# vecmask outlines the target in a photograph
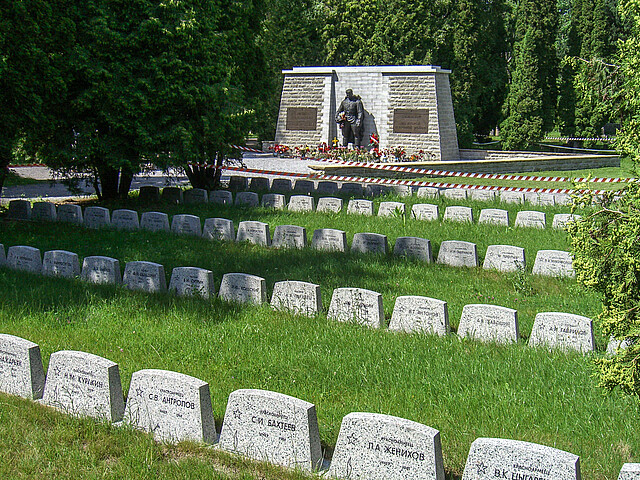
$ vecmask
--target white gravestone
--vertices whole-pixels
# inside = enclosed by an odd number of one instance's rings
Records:
[[[434,187],[419,187],[417,190],[416,194],[418,198],[438,199],[440,196],[440,191],[438,188]]]
[[[494,480],[498,478],[508,479],[547,480],[581,480],[579,456],[550,447],[522,441],[493,438],[478,438],[472,443],[465,466],[462,480]]]
[[[271,191],[278,192],[288,192],[292,191],[292,185],[290,179],[280,178],[276,178],[272,180]]]
[[[122,420],[124,409],[124,401],[118,365],[108,359],[84,352],[66,350],[53,353],[50,358],[42,401],[43,404],[56,408],[68,414],[79,416],[87,416],[113,422]]]
[[[347,209],[347,214],[356,214],[368,216],[373,216],[373,202],[369,200],[359,199],[351,199],[348,204]]]
[[[14,269],[38,274],[42,273],[42,263],[40,250],[36,248],[28,246],[13,246],[8,249],[6,262],[8,267]]]
[[[327,317],[342,322],[351,322],[375,328],[380,328],[384,327],[384,321],[383,300],[381,294],[370,290],[358,288],[336,288],[333,292]]]
[[[385,235],[374,233],[356,233],[353,237],[351,249],[351,252],[358,253],[363,253],[386,254],[388,251],[388,243],[387,236]]]
[[[494,341],[500,343],[504,343],[517,342],[519,333],[517,317],[517,311],[506,307],[482,304],[472,304],[464,306],[457,332],[460,337],[469,337],[483,341]]]
[[[267,208],[272,208],[278,210],[284,210],[286,203],[286,198],[283,194],[269,193],[262,196],[262,207]]]
[[[272,245],[274,248],[292,248],[301,249],[306,247],[307,239],[306,229],[303,227],[292,225],[277,225],[274,231]]]
[[[556,204],[556,198],[555,194],[551,193],[540,193],[538,197],[538,204],[542,206],[555,206]]]
[[[84,226],[88,228],[96,229],[108,227],[110,224],[110,210],[104,207],[93,206],[85,208],[84,213]]]
[[[424,220],[429,221],[438,220],[439,216],[439,209],[437,205],[427,204],[414,204],[411,211],[412,213],[412,217],[418,220]]]
[[[139,290],[151,293],[154,292],[163,292],[167,290],[165,273],[163,265],[157,263],[144,261],[134,261],[126,263],[124,272],[122,282],[126,287],[132,290]]]
[[[125,209],[119,209],[113,211],[112,215],[111,224],[114,228],[125,230],[136,230],[140,228],[138,213],[136,211]]]
[[[208,203],[208,194],[207,190],[199,188],[195,188],[184,191],[183,196],[185,204],[197,204]]]
[[[221,218],[207,218],[205,222],[203,230],[203,237],[210,240],[230,241],[234,241],[235,235],[234,225],[232,220]]]
[[[640,463],[625,463],[622,467],[617,480],[640,480]]]
[[[359,183],[354,183],[348,182],[342,184],[340,188],[340,193],[344,195],[355,196],[360,196],[364,195],[364,189],[363,185]]]
[[[346,415],[343,419],[329,470],[327,474],[328,478],[358,479],[411,480],[415,479],[434,480],[445,480],[440,434],[438,430],[409,420],[384,414],[355,412]]]
[[[55,276],[69,278],[74,278],[80,276],[80,267],[78,254],[62,250],[54,250],[52,251],[45,251],[43,259],[43,267],[42,274],[49,276]]]
[[[235,206],[258,207],[259,205],[259,197],[257,193],[253,192],[236,192]]]
[[[342,210],[343,206],[343,200],[339,198],[328,197],[324,197],[319,199],[316,209],[317,212],[332,213],[338,213]]]
[[[250,180],[249,189],[252,191],[269,191],[270,187],[270,182],[269,178],[265,177],[252,177]]]
[[[83,223],[83,219],[82,208],[78,205],[67,204],[63,204],[58,207],[56,217],[58,222],[71,223],[71,224],[82,225]]]
[[[81,280],[96,284],[120,284],[122,281],[119,260],[113,258],[102,256],[90,256],[84,258],[81,276]]]
[[[515,191],[500,191],[500,201],[505,203],[518,204],[523,204],[525,200],[524,199],[524,193]]]
[[[315,406],[308,402],[280,393],[254,389],[243,389],[232,392],[229,397],[220,437],[219,446],[222,450],[240,454],[259,461],[266,461],[273,464],[308,471],[317,471],[322,463],[322,454]]]
[[[613,355],[617,354],[619,350],[623,350],[627,348],[635,343],[635,339],[629,338],[623,339],[621,340],[617,339],[613,336],[611,336],[609,342],[607,346],[606,353],[608,355]]]
[[[25,200],[11,200],[9,203],[8,214],[8,218],[19,220],[31,220],[32,209],[30,201]]]
[[[443,220],[447,220],[451,221],[467,223],[473,223],[473,212],[470,207],[458,206],[448,206],[445,210]]]
[[[202,230],[200,217],[194,215],[180,214],[181,215],[176,215],[172,218],[171,229],[172,232],[177,234],[197,236],[202,236]]]
[[[442,197],[452,200],[467,200],[468,196],[468,190],[460,188],[446,188],[442,193]]]
[[[208,299],[215,294],[213,271],[195,267],[175,267],[172,271],[169,288],[169,291],[174,292],[178,295],[183,296],[199,296]]]
[[[0,392],[33,400],[42,398],[45,381],[45,376],[39,346],[32,342],[22,338],[6,334],[0,334]]]
[[[243,273],[228,273],[223,275],[219,293],[219,297],[224,300],[229,302],[258,304],[267,302],[266,291],[266,283],[265,279],[257,276]]]
[[[233,197],[231,192],[224,190],[214,190],[209,192],[209,203],[225,205],[233,205]]]
[[[546,215],[544,212],[534,211],[519,211],[516,216],[515,225],[517,227],[528,227],[542,229],[546,228]]]
[[[501,226],[509,226],[509,215],[508,211],[501,209],[482,209],[479,217],[478,224],[489,224]]]
[[[553,218],[552,224],[552,228],[557,229],[562,229],[566,228],[569,224],[578,220],[582,217],[576,214],[555,214]]]
[[[593,323],[591,319],[586,317],[572,314],[553,312],[545,312],[536,314],[529,342],[529,346],[535,346],[542,345],[551,348],[556,348],[566,350],[576,350],[582,353],[594,351],[595,347],[595,341],[593,329]]]
[[[492,269],[504,272],[514,272],[520,270],[524,270],[526,267],[525,252],[524,248],[507,245],[488,245],[483,265],[483,269]]]
[[[478,265],[477,245],[473,243],[462,241],[448,240],[441,243],[436,263],[459,267],[477,267]]]
[[[398,296],[396,300],[389,326],[389,330],[408,332],[406,333],[415,332],[443,335],[450,333],[450,328],[447,302],[431,298],[420,296]]]
[[[338,184],[333,181],[319,181],[316,189],[316,193],[321,194],[334,195],[338,193],[339,189]]]
[[[144,212],[141,217],[140,226],[142,229],[154,232],[163,231],[167,232],[170,231],[169,220],[167,213],[157,212]]]
[[[389,201],[385,202],[381,202],[379,206],[378,212],[378,216],[383,217],[403,217],[405,214],[405,210],[406,208],[404,203],[398,202]]]
[[[539,198],[540,194],[537,192],[525,192],[524,196],[525,202],[527,202],[531,204],[532,205],[536,206],[540,205]]]
[[[346,232],[341,230],[333,229],[315,229],[312,239],[311,247],[318,250],[331,251],[345,252],[347,247]]]
[[[564,206],[568,206],[573,204],[573,199],[572,199],[570,194],[566,193],[556,193],[555,196],[555,205]]]
[[[301,212],[309,212],[314,210],[314,198],[310,196],[304,195],[292,195],[289,200],[288,207],[288,211]]]
[[[403,197],[411,196],[412,194],[412,189],[410,186],[406,185],[392,185],[391,188],[394,194]]]
[[[265,246],[271,246],[271,241],[269,229],[269,224],[257,221],[243,221],[239,223],[236,241],[241,242],[246,241],[253,244]]]
[[[209,384],[196,378],[183,374],[165,370],[148,369],[133,372],[124,414],[124,423],[153,434],[156,440],[172,442],[189,441],[213,443],[217,440],[217,436],[211,401]]]
[[[57,217],[56,208],[55,204],[48,202],[35,202],[32,207],[32,220],[37,221],[56,221]]]
[[[313,193],[315,190],[315,183],[311,180],[297,179],[295,183],[293,190],[294,192],[303,193]]]
[[[0,267],[2,267],[6,265],[6,257],[5,252],[4,245],[0,244]]]
[[[398,237],[395,243],[393,253],[397,256],[402,256],[416,259],[430,263],[433,261],[432,254],[431,242],[427,239],[416,237]]]
[[[571,254],[565,251],[551,250],[539,250],[536,255],[536,257],[532,271],[533,274],[561,277],[575,277],[575,272],[573,268],[573,264]]]
[[[470,199],[476,201],[494,201],[496,197],[496,192],[491,190],[477,189],[472,189],[469,193]]]
[[[294,313],[309,316],[313,316],[319,313],[322,309],[320,286],[312,283],[297,281],[281,281],[275,283],[271,300],[271,306],[278,310],[290,311]]]

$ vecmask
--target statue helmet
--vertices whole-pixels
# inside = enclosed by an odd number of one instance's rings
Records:
[[[353,95],[353,91],[352,89],[348,89],[346,90],[346,94],[348,97],[352,97]]]

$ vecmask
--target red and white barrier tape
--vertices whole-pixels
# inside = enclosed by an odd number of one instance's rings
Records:
[[[559,141],[611,141],[615,139],[615,137],[607,137],[609,136],[592,138],[578,137],[551,137],[547,136],[544,140]]]
[[[247,147],[231,144],[229,146],[235,149],[237,149],[241,151],[251,152],[260,153],[265,153],[264,151]]]

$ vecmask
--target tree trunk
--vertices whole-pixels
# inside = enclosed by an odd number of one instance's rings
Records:
[[[222,164],[217,162],[215,167],[209,164],[200,166],[192,165],[185,165],[184,170],[193,188],[200,188],[208,190],[215,190],[219,185],[218,165]]]
[[[120,198],[125,199],[127,198],[131,185],[133,178],[133,174],[130,170],[122,168],[120,173],[119,194]]]
[[[9,173],[9,169],[8,167],[11,161],[11,150],[9,149],[0,147],[0,194],[2,193],[2,189],[5,181]]]
[[[102,166],[98,168],[98,172],[102,193],[102,199],[107,201],[118,199],[118,190],[119,170],[109,166]]]

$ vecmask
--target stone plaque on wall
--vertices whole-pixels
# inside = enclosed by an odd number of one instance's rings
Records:
[[[429,113],[429,109],[394,109],[393,133],[401,133],[424,134],[428,134]]]
[[[299,107],[289,107],[287,110],[286,129],[293,131],[315,131],[317,128],[317,108]]]

